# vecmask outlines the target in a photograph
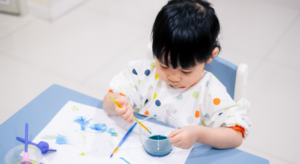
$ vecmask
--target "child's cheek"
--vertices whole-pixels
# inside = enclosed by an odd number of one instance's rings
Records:
[[[157,68],[156,71],[157,69],[157,74],[161,80],[165,81],[166,83],[167,81],[167,77],[166,79],[167,76],[165,72],[160,68],[155,67]]]
[[[167,76],[163,74],[158,76],[161,78],[162,82],[163,81],[167,83],[168,83]]]

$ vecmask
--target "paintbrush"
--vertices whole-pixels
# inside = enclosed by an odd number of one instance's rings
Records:
[[[150,130],[146,127],[134,116],[133,115],[134,120],[141,126],[151,134]],[[117,101],[111,97],[110,98],[119,108],[123,108],[123,106]]]
[[[134,128],[137,124],[137,123],[136,121],[133,125],[125,135],[120,142],[113,152],[110,157],[111,158],[118,149],[124,142],[128,137],[131,133]]]

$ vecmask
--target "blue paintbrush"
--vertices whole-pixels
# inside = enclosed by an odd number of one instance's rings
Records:
[[[118,149],[124,142],[128,137],[131,133],[133,129],[134,129],[137,124],[137,123],[136,121],[133,125],[125,135],[120,142],[113,152],[110,157],[111,158]]]

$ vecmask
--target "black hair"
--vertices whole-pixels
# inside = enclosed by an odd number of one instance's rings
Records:
[[[170,0],[159,12],[155,20],[152,31],[153,46],[152,44],[153,55],[160,61],[164,63],[167,66],[171,65],[175,70],[179,65],[184,69],[196,66],[196,61],[199,63],[206,63],[211,56],[213,49],[217,47],[221,49],[220,45],[217,39],[220,31],[220,24],[214,10],[209,2],[202,0]]]

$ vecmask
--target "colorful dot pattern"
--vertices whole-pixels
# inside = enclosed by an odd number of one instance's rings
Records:
[[[158,108],[161,104],[162,103],[158,100],[155,101],[156,106],[158,106]]]
[[[199,94],[199,93],[200,92],[197,91],[193,92],[193,96],[196,100],[198,98]]]
[[[148,69],[143,73],[147,76],[151,75],[150,74],[150,70]]]
[[[132,72],[133,74],[138,75],[135,69],[133,69]]]
[[[200,118],[200,111],[196,109],[195,113],[194,117],[191,117],[187,117],[187,119],[186,120],[188,124],[192,124],[194,122],[194,118]],[[217,106],[221,104],[221,99],[217,97],[213,99],[213,104]],[[194,91],[192,94],[192,97],[196,99],[199,98],[199,93],[198,91]],[[144,72],[145,76],[149,76],[151,74],[151,70],[150,69],[146,69]],[[156,101],[155,99],[155,104],[158,108],[159,107],[162,105],[161,101],[157,99]],[[177,101],[178,100],[182,100],[183,98],[183,94],[179,94],[181,95],[176,96]],[[202,121],[197,124],[200,126],[206,126],[206,122]],[[134,86],[130,83],[129,83],[131,87],[135,88],[136,91],[138,91],[138,88],[135,84]],[[137,71],[134,69],[132,69],[132,73],[135,75],[138,75]],[[154,61],[149,65],[153,68],[156,66]],[[207,112],[204,116],[204,118],[210,118],[210,116]],[[150,114],[148,110],[147,109],[144,113],[145,115],[149,115]],[[210,82],[211,81],[206,81],[206,82],[205,86],[208,87]],[[154,99],[158,98],[157,97],[157,93],[154,93],[153,98]],[[159,79],[160,78],[157,73],[156,75],[155,73],[155,79]],[[221,126],[221,127],[225,127],[227,126],[224,122]],[[198,83],[198,81],[193,84],[189,87],[192,87]],[[178,87],[182,89],[188,88],[185,86]],[[147,98],[144,103],[145,104],[147,104],[149,100]],[[142,84],[141,83],[141,80],[138,80],[138,85]],[[121,95],[126,97],[126,95],[121,93],[118,93]],[[143,100],[143,96],[141,95],[140,94],[140,99]],[[140,108],[137,108],[136,111],[139,112],[140,112]],[[113,93],[113,91],[109,89],[109,93]],[[220,116],[224,113],[222,112],[217,115]],[[234,117],[234,115],[228,115],[228,117]],[[238,122],[236,122],[236,125],[238,125]],[[205,72],[203,69],[203,73]],[[217,77],[214,78],[218,79]],[[169,86],[173,87],[172,85]],[[249,110],[246,111],[249,112]],[[245,119],[243,118],[242,118],[243,120]],[[156,116],[155,114],[154,116]]]
[[[210,118],[210,115],[209,114],[205,114],[204,118],[205,117],[206,118]]]
[[[197,110],[195,113],[195,117],[198,118],[200,117],[200,112]]]
[[[221,102],[222,101],[218,98],[215,98],[213,101],[213,102],[215,105],[219,105]]]
[[[224,123],[220,126],[222,127],[226,127],[226,124]]]
[[[154,100],[157,96],[157,94],[155,92],[153,98]]]
[[[183,95],[181,94],[176,97],[177,100],[181,100],[183,97]]]
[[[136,85],[133,87],[137,90],[135,91],[138,91],[138,89]]]
[[[149,65],[152,67],[155,67],[155,62],[153,62]]]

